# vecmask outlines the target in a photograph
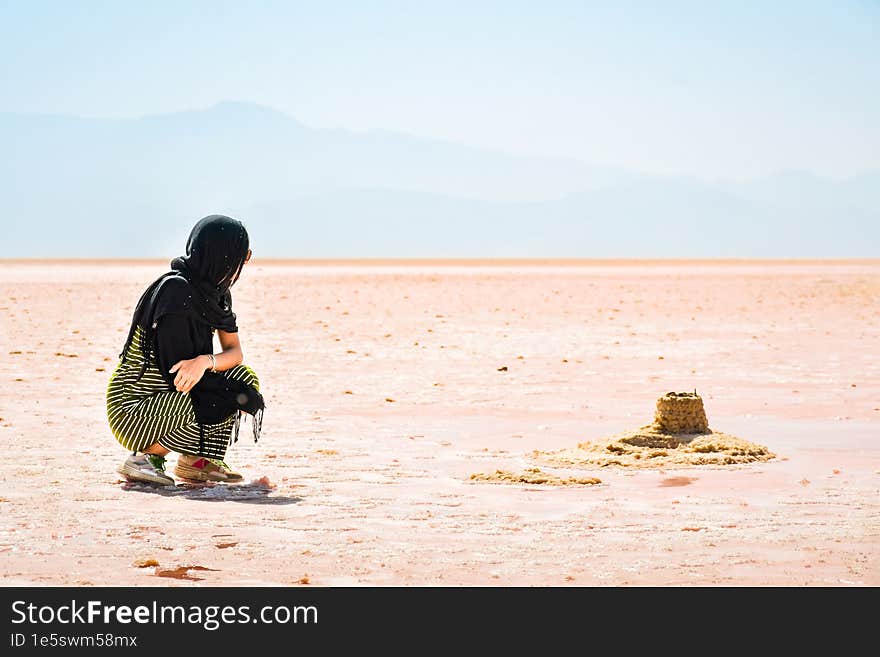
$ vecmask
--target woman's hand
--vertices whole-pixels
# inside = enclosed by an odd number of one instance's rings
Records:
[[[187,393],[199,382],[206,370],[210,365],[210,359],[204,355],[200,355],[195,358],[178,361],[169,371],[171,373],[178,372],[174,380],[174,384],[177,391]]]

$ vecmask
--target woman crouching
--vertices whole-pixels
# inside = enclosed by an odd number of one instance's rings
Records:
[[[160,485],[174,485],[174,480],[165,472],[165,457],[172,451],[179,454],[173,474],[188,481],[240,482],[243,477],[224,462],[227,447],[238,438],[242,411],[253,416],[254,441],[258,440],[265,406],[256,372],[244,364],[230,289],[251,257],[248,234],[242,222],[219,214],[201,219],[192,229],[186,247],[186,255],[172,259],[171,270],[163,274],[144,291],[134,311],[130,331],[106,390],[107,411],[110,429],[120,444],[132,453],[117,470],[129,480]],[[215,330],[223,352],[214,354],[213,334]]]

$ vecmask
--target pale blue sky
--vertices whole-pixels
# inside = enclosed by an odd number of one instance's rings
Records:
[[[52,2],[0,0],[0,111],[53,113],[99,117],[130,117],[206,107],[225,99],[257,102],[285,112],[313,127],[395,130],[512,152],[572,157],[590,163],[658,174],[680,174],[702,179],[747,180],[790,168],[838,178],[880,169],[880,4],[877,0],[720,2],[314,2]]]

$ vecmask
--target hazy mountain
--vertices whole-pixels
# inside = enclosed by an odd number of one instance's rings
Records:
[[[573,160],[512,156],[445,142],[383,131],[362,133],[312,129],[279,112],[245,103],[222,103],[209,109],[128,120],[100,120],[41,115],[0,114],[0,198],[4,236],[0,256],[171,256],[182,250],[188,230],[199,216],[219,211],[242,218],[251,230],[256,254],[301,257],[382,256],[815,256],[880,256],[880,174],[833,182],[803,172],[787,172],[745,185],[710,184],[598,169]]]
[[[395,256],[403,253],[413,257],[771,257],[880,257],[880,211],[811,208],[806,200],[796,211],[786,212],[723,187],[677,181],[646,181],[612,185],[605,189],[572,195],[556,201],[510,203],[471,200],[403,191],[356,190],[254,205],[244,211],[261,252],[268,256],[315,257]]]

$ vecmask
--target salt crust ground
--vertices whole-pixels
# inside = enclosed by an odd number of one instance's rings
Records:
[[[6,452],[0,463],[0,580],[4,584],[252,585],[433,584],[747,584],[880,585],[880,359],[879,263],[597,263],[561,266],[323,265],[260,262],[257,255],[233,293],[246,361],[260,374],[268,403],[261,444],[241,440],[227,458],[247,476],[245,485],[155,489],[123,483],[113,469],[126,456],[106,427],[103,393],[138,295],[168,263],[0,263],[0,429]],[[651,401],[668,391],[698,388],[712,426],[771,449],[775,460],[721,466],[634,468],[537,464],[531,453],[563,454],[577,445],[628,431],[650,419]],[[533,467],[557,477],[600,477],[602,484],[585,486],[493,485],[469,480],[471,472],[523,472]]]

